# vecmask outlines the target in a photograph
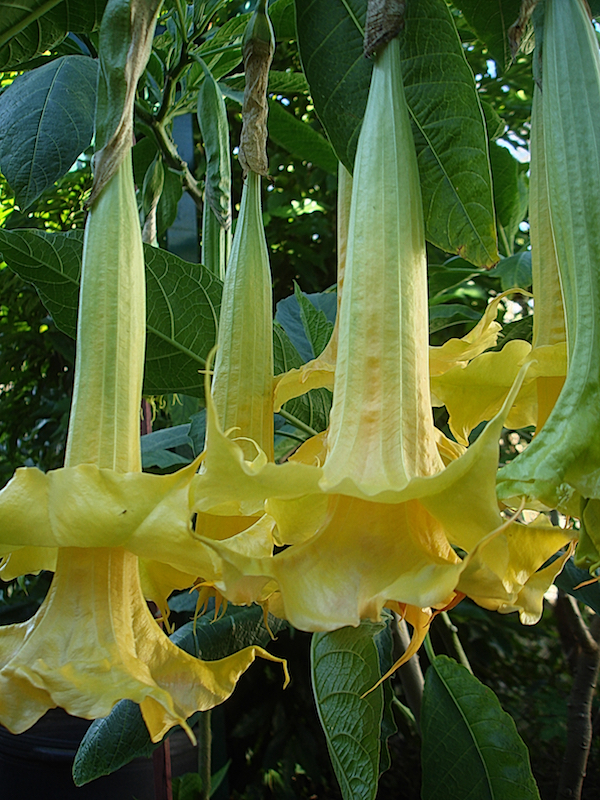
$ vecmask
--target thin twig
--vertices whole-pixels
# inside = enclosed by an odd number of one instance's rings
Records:
[[[470,664],[458,635],[458,630],[451,620],[447,612],[443,612],[437,615],[433,623],[443,642],[443,645],[448,655],[452,657],[468,670],[473,675],[473,671]]]
[[[576,669],[568,704],[567,739],[556,800],[580,800],[592,738],[592,702],[597,682],[600,663],[600,617],[595,616],[589,628],[585,623],[576,601],[568,595],[563,605],[563,620],[567,621],[572,635],[577,642],[579,651],[576,660]]]
[[[154,772],[155,800],[173,800],[172,790],[171,769],[170,744],[166,738],[152,754]]]
[[[188,165],[179,154],[175,144],[162,124],[151,114],[138,103],[136,107],[136,113],[141,121],[149,128],[155,139],[156,143],[168,166],[182,173],[184,187],[200,210],[203,206],[203,194]]]
[[[303,422],[293,415],[281,408],[277,413],[281,415],[285,419],[298,429],[303,431],[311,436],[317,436],[318,432],[310,426]]]
[[[209,800],[211,792],[211,751],[212,743],[211,720],[211,710],[201,713],[198,725],[198,772],[202,781],[201,800]]]

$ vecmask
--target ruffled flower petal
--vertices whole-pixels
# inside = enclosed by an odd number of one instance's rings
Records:
[[[506,421],[506,427],[519,428],[538,425],[538,387],[546,392],[553,385],[547,380],[540,386],[539,379],[555,378],[562,387],[567,367],[566,343],[539,347],[532,351],[529,343],[518,339],[509,341],[500,351],[481,354],[464,366],[458,365],[431,380],[433,394],[438,404],[445,405],[449,414],[449,425],[453,434],[460,443],[467,445],[469,433],[483,421],[487,421],[497,414],[524,363],[531,362],[531,367]],[[549,398],[544,402],[544,408],[551,402]]]
[[[27,622],[0,628],[0,719],[14,734],[26,730],[49,709],[58,705],[74,715],[90,718],[105,717],[118,700],[128,698],[139,704],[153,741],[159,741],[172,726],[180,725],[194,738],[185,720],[197,710],[206,710],[223,701],[231,694],[239,677],[258,656],[279,662],[259,647],[250,647],[220,661],[203,662],[182,651],[167,638],[151,615],[141,593],[135,556],[119,548],[101,549],[62,548],[59,554],[56,573],[47,598],[35,616]]]

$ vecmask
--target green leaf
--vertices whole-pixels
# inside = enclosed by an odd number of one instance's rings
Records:
[[[315,389],[284,404],[283,410],[294,417],[302,423],[319,432],[327,429],[332,401],[332,393],[326,389]],[[286,331],[276,319],[274,323],[274,370],[276,375],[301,366],[313,356],[308,355],[306,359],[302,357],[290,339]],[[278,308],[283,301],[279,301]]]
[[[363,35],[366,11],[366,0],[329,0],[325,3],[314,0],[296,0],[296,20],[299,48],[303,67],[317,112],[327,132],[339,160],[352,172],[358,139],[367,100],[372,63],[363,57]]]
[[[381,749],[379,771],[379,776],[391,767],[392,761],[388,743],[389,738],[398,732],[393,709],[395,695],[390,680],[386,680],[383,685],[383,701],[384,705],[380,736],[381,742]],[[394,662],[393,652],[394,646],[391,624],[391,614],[385,610],[385,626],[374,638],[378,653],[380,671],[380,675],[386,674],[391,668]]]
[[[304,94],[309,94],[309,88],[304,74],[301,72],[270,70],[269,75],[268,89],[269,93],[289,95]],[[242,89],[243,89],[245,81],[242,81]]]
[[[405,29],[400,35],[405,91],[411,115],[420,171],[427,239],[445,252],[460,253],[468,261],[481,266],[490,266],[498,260],[486,128],[472,73],[468,65],[449,10],[444,0],[415,0],[407,4]],[[339,159],[351,170],[370,83],[371,63],[363,57],[362,47],[366,0],[332,0],[328,3],[296,1],[298,37],[303,66],[317,111]]]
[[[242,61],[241,40],[251,13],[246,13],[229,19],[219,28],[211,38],[206,39],[198,49],[198,54],[204,60],[214,77],[218,81],[230,72]],[[190,82],[193,83],[194,77],[203,75],[202,67],[198,64],[193,64],[190,73]]]
[[[172,226],[176,218],[178,205],[183,193],[182,173],[168,168],[164,172],[164,181],[162,190],[156,213],[157,227],[157,235],[160,237]]]
[[[531,342],[533,329],[533,315],[529,315],[520,319],[504,324],[499,334],[497,345],[490,350],[494,351],[500,351],[508,341],[515,339]]]
[[[202,797],[202,780],[200,775],[196,772],[186,774],[172,779],[173,800],[200,800]],[[223,781],[228,771],[231,764],[231,759],[211,777],[210,798],[214,795]]]
[[[93,133],[98,66],[95,60],[82,56],[73,55],[62,57],[17,77],[0,97],[0,167],[15,195],[21,209],[25,209],[69,170],[76,159],[90,144]]]
[[[187,773],[182,776],[173,778],[172,785],[173,800],[197,800],[202,797],[202,780],[199,774],[197,773]]]
[[[518,161],[513,157],[508,149],[493,142],[490,146],[490,157],[493,179],[494,197],[499,233],[504,241],[504,255],[512,255],[514,238],[520,224],[526,216],[528,201],[528,186],[527,179]]]
[[[192,448],[192,442],[189,435],[191,425],[188,423],[152,432],[140,437],[142,464],[142,468],[146,470],[155,467],[166,469],[173,466],[189,463],[191,459],[170,451],[175,448],[180,447]]]
[[[300,358],[300,363],[293,363],[294,367],[300,366],[320,353],[327,343],[335,320],[337,309],[337,294],[332,292],[325,292],[306,294],[295,288],[295,295],[284,298],[277,303],[275,319],[284,329]],[[300,298],[303,298],[304,311],[301,310]],[[309,308],[304,301],[312,305],[313,309]],[[319,352],[315,351],[315,344]]]
[[[294,5],[294,0],[278,0],[270,5],[269,13],[274,29],[277,41],[294,39],[296,34],[295,28]]]
[[[344,800],[373,800],[377,792],[381,744],[380,736],[383,712],[383,687],[379,687],[363,697],[381,677],[378,651],[374,638],[383,628],[383,624],[363,621],[358,628],[347,627],[331,632],[313,634],[311,649],[311,659],[313,690],[321,723],[326,736],[329,751]]]
[[[449,303],[431,306],[429,310],[429,330],[431,334],[456,324],[468,321],[479,321],[481,314],[465,305],[456,303]]]
[[[489,140],[493,141],[503,134],[506,128],[506,124],[492,105],[488,102],[480,99],[481,106],[483,111]]]
[[[334,327],[333,323],[328,320],[323,310],[318,309],[304,293],[300,289],[296,283],[294,294],[298,304],[300,312],[300,316],[305,334],[312,349],[313,357],[317,357],[322,353],[330,339]]]
[[[337,176],[338,160],[329,142],[317,131],[308,124],[295,117],[293,113],[286,111],[280,102],[274,99],[269,99],[269,135],[272,140],[293,155],[303,160],[308,161],[332,174]]]
[[[583,570],[575,567],[572,556],[566,563],[562,571],[556,578],[554,582],[559,589],[570,594],[577,600],[592,608],[598,614],[600,614],[600,586],[597,581],[581,588],[575,588],[591,580],[590,574],[587,570]]]
[[[231,242],[232,209],[231,204],[231,164],[229,127],[226,107],[222,91],[205,64],[201,61],[205,75],[200,87],[197,104],[197,117],[203,141],[206,160],[205,193],[202,227],[202,251],[201,260],[215,275],[224,276]]]
[[[192,444],[195,457],[201,454],[204,449],[206,434],[206,409],[202,409],[202,410],[193,415],[190,419],[189,438]]]
[[[430,305],[439,302],[443,302],[451,291],[472,278],[479,274],[469,263],[460,258],[453,258],[440,265],[430,265],[428,268],[428,287],[429,301]]]
[[[268,90],[269,94],[282,94],[287,95],[304,94],[308,94],[309,88],[305,76],[301,72],[269,70]],[[232,92],[231,99],[241,104],[243,100],[243,93],[245,86],[245,78],[243,73],[229,77],[223,83],[224,88]]]
[[[58,45],[70,33],[90,33],[98,29],[107,0],[3,0],[0,21],[0,71],[7,71],[27,62],[33,58]]]
[[[144,392],[149,395],[176,392],[203,398],[203,375],[198,372],[205,367],[207,356],[216,341],[222,286],[219,280],[201,265],[188,263],[178,257],[163,250],[145,245],[147,296],[147,345]],[[59,233],[20,229],[12,231],[0,229],[0,250],[9,267],[24,279],[34,284],[42,301],[52,316],[58,328],[75,339],[83,234],[81,230]]]
[[[504,259],[492,270],[488,273],[490,277],[500,278],[502,292],[514,288],[528,289],[532,284],[532,274],[531,251],[525,250],[514,255]]]
[[[503,711],[495,695],[464,668],[446,656],[436,657],[427,671],[421,712],[422,748],[422,800],[505,800],[539,800],[539,794],[530,768],[528,752],[511,717]]]
[[[461,10],[467,22],[482,43],[486,45],[492,58],[496,61],[500,71],[506,70],[511,62],[511,55],[508,37],[508,29],[518,18],[521,4],[521,0],[453,0],[455,6]]]
[[[146,265],[147,323],[147,341],[144,383],[144,394],[151,395],[177,393],[203,398],[206,358],[216,341],[222,289],[222,284],[210,271],[201,265],[187,262],[164,250],[144,245]],[[0,253],[12,270],[34,285],[58,328],[74,339],[76,335],[79,284],[83,238],[83,230],[59,233],[22,229],[12,231],[0,229]],[[320,389],[286,403],[285,410],[313,429],[320,431],[327,427],[332,394],[326,389]],[[275,375],[305,363],[281,327],[275,326],[274,335]]]
[[[123,700],[118,703],[107,717],[95,721],[89,728],[80,745],[73,764],[73,775],[76,786],[80,786],[103,775],[110,774],[137,757],[148,757],[161,743],[152,743],[138,706],[131,701]],[[229,607],[225,615],[214,621],[211,614],[198,618],[195,628],[193,622],[185,624],[169,637],[178,646],[190,654],[208,661],[223,658],[251,645],[266,647],[270,640],[270,635],[264,623],[263,612],[259,606],[254,605],[249,607]],[[269,625],[274,635],[287,626],[286,622],[269,615]]]
[[[292,369],[297,368],[303,365],[311,357],[309,356],[304,360],[291,340],[287,332],[276,317],[274,324],[274,341],[273,339],[274,352],[275,376]]]

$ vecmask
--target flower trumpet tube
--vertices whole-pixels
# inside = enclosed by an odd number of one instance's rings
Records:
[[[544,525],[534,531],[501,517],[495,495],[497,444],[503,421],[520,385],[516,384],[502,409],[473,446],[461,455],[434,427],[429,391],[427,303],[425,245],[417,161],[402,84],[399,42],[393,39],[377,58],[356,157],[341,310],[333,406],[328,436],[310,440],[297,452],[294,462],[256,470],[247,461],[241,471],[268,500],[267,507],[276,520],[279,538],[292,545],[269,558],[252,559],[231,551],[224,541],[208,545],[223,559],[221,592],[235,595],[238,585],[250,580],[277,587],[283,616],[304,630],[328,630],[359,623],[362,618],[377,619],[384,604],[444,608],[466,593],[496,610],[518,610],[528,623],[541,614],[542,587],[552,576],[535,577],[539,567],[572,537],[570,533]],[[283,492],[284,476],[292,476],[286,491],[296,490],[296,498]],[[423,637],[428,614],[423,614],[416,638]],[[240,492],[253,491],[240,480]],[[315,526],[308,532],[307,519]]]
[[[237,680],[258,655],[279,661],[258,647],[251,647],[219,661],[202,662],[176,647],[163,632],[148,609],[140,582],[138,556],[181,569],[194,566],[195,550],[204,548],[194,540],[189,515],[189,487],[197,464],[168,477],[140,473],[139,414],[144,358],[145,326],[145,281],[143,253],[131,163],[131,115],[136,82],[147,61],[158,2],[110,0],[101,24],[100,49],[105,85],[99,93],[99,104],[121,78],[131,105],[114,108],[114,99],[107,104],[118,125],[108,138],[97,129],[97,147],[103,146],[85,231],[80,297],[75,384],[69,427],[65,468],[44,474],[35,469],[20,469],[0,494],[0,540],[4,553],[22,550],[36,564],[36,551],[56,553],[55,576],[45,601],[32,620],[0,628],[0,722],[17,734],[35,723],[48,709],[60,705],[70,713],[89,718],[106,716],[117,701],[126,697],[139,704],[153,742],[178,723],[194,738],[185,720],[197,710],[207,710],[230,696]],[[99,121],[112,117],[103,106]],[[127,55],[120,62],[121,46]]]
[[[238,450],[241,462],[256,457],[272,463],[274,459],[272,295],[271,273],[261,214],[261,176],[250,170],[244,185],[239,216],[225,278],[212,387],[206,382],[209,418],[216,422],[207,426],[206,442],[198,476],[194,480],[191,493],[191,513],[196,515],[195,534],[228,542],[229,546],[254,557],[270,556],[273,548],[272,532],[274,521],[264,515],[261,503],[251,507],[222,504],[223,482],[231,493],[231,475],[222,475],[221,429],[228,431],[227,442]],[[212,585],[220,574],[217,560],[201,577]],[[262,597],[246,589],[242,594],[232,599],[239,603],[249,603]]]
[[[598,427],[598,409],[600,402],[600,349],[597,333],[597,323],[600,311],[600,277],[598,273],[600,254],[600,58],[597,39],[584,0],[548,1],[545,8],[542,62],[543,130],[550,216],[558,260],[565,312],[568,359],[568,370],[565,384],[542,430],[522,454],[500,471],[498,478],[498,496],[507,502],[518,503],[520,498],[538,501],[547,506],[578,514],[580,496],[590,512],[600,499],[600,431]],[[589,529],[582,525],[595,542],[587,566],[599,560],[600,530],[593,523],[595,513],[588,514]]]

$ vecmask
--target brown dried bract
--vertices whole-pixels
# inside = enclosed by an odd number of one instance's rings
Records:
[[[94,182],[87,206],[91,207],[118,168],[123,159],[128,156],[133,143],[133,113],[137,84],[146,66],[151,50],[156,18],[161,0],[131,0],[129,7],[130,19],[130,42],[128,58],[123,70],[123,79],[127,85],[123,100],[123,109],[119,123],[111,138],[94,156]]]
[[[530,19],[534,9],[539,0],[522,0],[518,19],[512,24],[508,30],[508,37],[511,54],[513,61],[519,51],[523,37],[529,26]]]
[[[244,47],[245,88],[242,115],[243,121],[239,150],[239,161],[245,174],[251,170],[265,177],[268,172],[268,162],[266,153],[268,104],[267,93],[269,70],[273,56],[274,49],[272,44],[258,39],[251,39]]]
[[[404,24],[404,17],[407,0],[369,0],[367,10],[363,52],[366,57],[372,56],[378,48],[385,44],[398,35]]]

